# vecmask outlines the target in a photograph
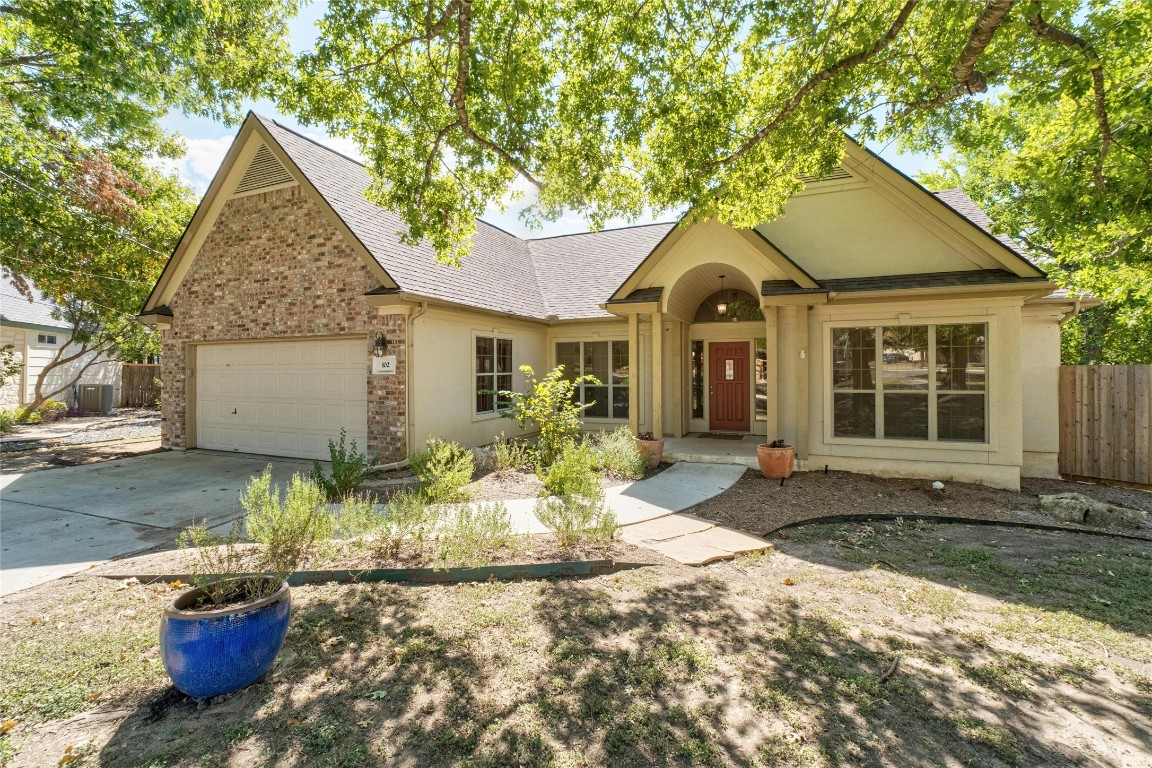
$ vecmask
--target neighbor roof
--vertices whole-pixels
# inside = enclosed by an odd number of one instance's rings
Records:
[[[402,292],[462,305],[539,320],[587,319],[611,316],[602,307],[677,224],[670,222],[535,239],[522,239],[480,220],[468,254],[457,267],[437,262],[433,247],[425,241],[410,246],[402,241],[400,233],[408,229],[398,214],[368,201],[364,196],[372,180],[362,164],[267,118],[252,114],[266,130]],[[961,190],[953,189],[935,195],[944,204],[991,235],[992,222]],[[1027,258],[1010,238],[993,236],[1020,257]]]
[[[33,300],[31,301],[17,290],[9,277],[0,277],[0,322],[7,324],[21,324],[68,330],[70,325],[52,317],[52,312],[57,306],[32,286]]]

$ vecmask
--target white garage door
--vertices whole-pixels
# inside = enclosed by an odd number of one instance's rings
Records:
[[[328,440],[338,438],[341,426],[346,429],[349,440],[355,439],[359,450],[364,452],[367,440],[367,349],[365,340],[330,340],[322,341],[286,341],[198,346],[197,350],[196,385],[197,446],[201,448],[290,457],[329,459]]]

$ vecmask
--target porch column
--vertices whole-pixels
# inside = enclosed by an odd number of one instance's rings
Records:
[[[663,435],[663,375],[662,351],[663,343],[662,320],[662,313],[658,311],[651,313],[652,333],[651,345],[652,349],[652,370],[651,374],[652,396],[652,432],[655,438],[660,439]]]
[[[640,352],[639,315],[631,312],[628,316],[628,361],[629,371],[628,378],[629,428],[634,436],[639,435],[640,411],[639,384],[639,362]]]
[[[771,439],[781,438],[791,445],[796,446],[798,438],[798,425],[800,417],[806,418],[806,413],[802,415],[798,412],[799,401],[799,357],[798,334],[799,315],[803,307],[794,305],[777,307],[777,372],[778,386],[777,409],[777,435]]]
[[[771,442],[779,437],[779,430],[777,406],[779,394],[779,386],[780,374],[778,358],[778,341],[777,337],[778,315],[778,308],[774,306],[768,306],[762,308],[765,319],[766,395],[765,411],[766,419],[766,442]]]

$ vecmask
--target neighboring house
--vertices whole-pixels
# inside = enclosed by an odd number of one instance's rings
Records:
[[[524,241],[482,221],[460,269],[436,263],[429,245],[402,245],[399,217],[364,200],[369,177],[361,165],[269,120],[250,114],[143,310],[141,321],[163,330],[164,445],[326,459],[326,441],[341,429],[384,461],[396,461],[434,435],[477,446],[514,429],[487,390],[522,388],[521,365],[595,374],[603,384],[581,387],[588,428],[629,427],[670,436],[709,431],[744,432],[794,443],[800,467],[951,478],[1017,488],[1021,475],[1056,476],[1059,321],[1075,311],[1076,299],[1060,292],[1009,238],[990,235],[990,221],[957,189],[934,196],[852,141],[834,174],[809,181],[779,219],[745,231],[711,221],[684,226],[668,223]]]
[[[0,346],[12,344],[17,362],[24,363],[21,371],[6,382],[0,390],[0,409],[12,409],[34,400],[36,381],[42,370],[55,358],[61,347],[66,347],[64,357],[74,354],[80,348],[69,346],[72,327],[53,317],[54,304],[33,287],[32,302],[18,291],[8,278],[0,278]],[[78,384],[114,384],[113,403],[120,402],[121,364],[111,359],[92,365],[81,377]],[[46,380],[44,391],[50,392],[72,379],[93,355],[89,354],[51,370]],[[71,387],[52,398],[75,405],[76,399],[75,387]]]

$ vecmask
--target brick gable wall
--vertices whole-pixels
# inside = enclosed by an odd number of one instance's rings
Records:
[[[405,320],[402,316],[380,316],[364,301],[363,294],[379,286],[379,282],[317,203],[299,186],[228,200],[171,302],[172,328],[162,332],[163,445],[182,449],[193,444],[196,436],[187,434],[188,409],[184,377],[198,341],[268,340],[325,336],[363,336],[365,348],[364,362],[368,391],[368,451],[384,461],[400,460],[406,453],[405,371],[406,367]],[[388,342],[388,354],[397,354],[396,375],[371,375],[371,349],[376,331],[382,331]]]

